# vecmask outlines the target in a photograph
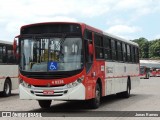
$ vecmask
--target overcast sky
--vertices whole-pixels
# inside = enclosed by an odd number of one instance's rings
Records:
[[[66,21],[83,22],[92,26],[100,29],[106,32],[122,37],[129,39],[134,39],[144,37],[150,40],[157,39],[155,38],[160,38],[160,0],[0,0],[0,40],[13,41],[14,37],[19,34],[20,27],[23,25],[40,22],[62,21]]]

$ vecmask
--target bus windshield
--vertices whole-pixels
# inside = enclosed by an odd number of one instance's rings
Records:
[[[21,53],[20,68],[22,71],[35,72],[45,72],[64,71],[70,71],[82,69],[83,65],[83,60],[82,43],[82,39],[79,37],[69,37],[63,38],[53,37],[47,38],[49,37],[44,37],[42,38],[25,38],[21,39]]]

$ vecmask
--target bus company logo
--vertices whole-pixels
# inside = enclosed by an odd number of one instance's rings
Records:
[[[56,80],[52,81],[53,86],[54,85],[57,85],[64,84],[64,80]]]
[[[2,117],[12,117],[12,116],[11,112],[2,112]]]
[[[107,73],[113,73],[113,67],[107,67],[106,70],[107,68]]]

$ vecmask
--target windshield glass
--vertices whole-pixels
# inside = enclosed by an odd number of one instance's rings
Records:
[[[43,72],[52,71],[50,72],[57,71],[70,71],[82,69],[83,65],[83,62],[82,39],[78,37],[74,38],[61,38],[51,37],[49,38],[42,38],[30,39],[32,38],[25,39],[21,39],[21,59],[20,66],[21,70],[25,71],[36,72]]]

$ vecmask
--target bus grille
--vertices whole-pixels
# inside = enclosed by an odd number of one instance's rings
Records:
[[[65,94],[67,94],[68,90],[64,88],[66,87],[64,86],[60,87],[34,87],[34,89],[30,90],[31,93],[37,96],[50,97],[63,96]],[[43,92],[44,90],[49,91],[54,91],[54,93],[52,94],[44,94]]]

